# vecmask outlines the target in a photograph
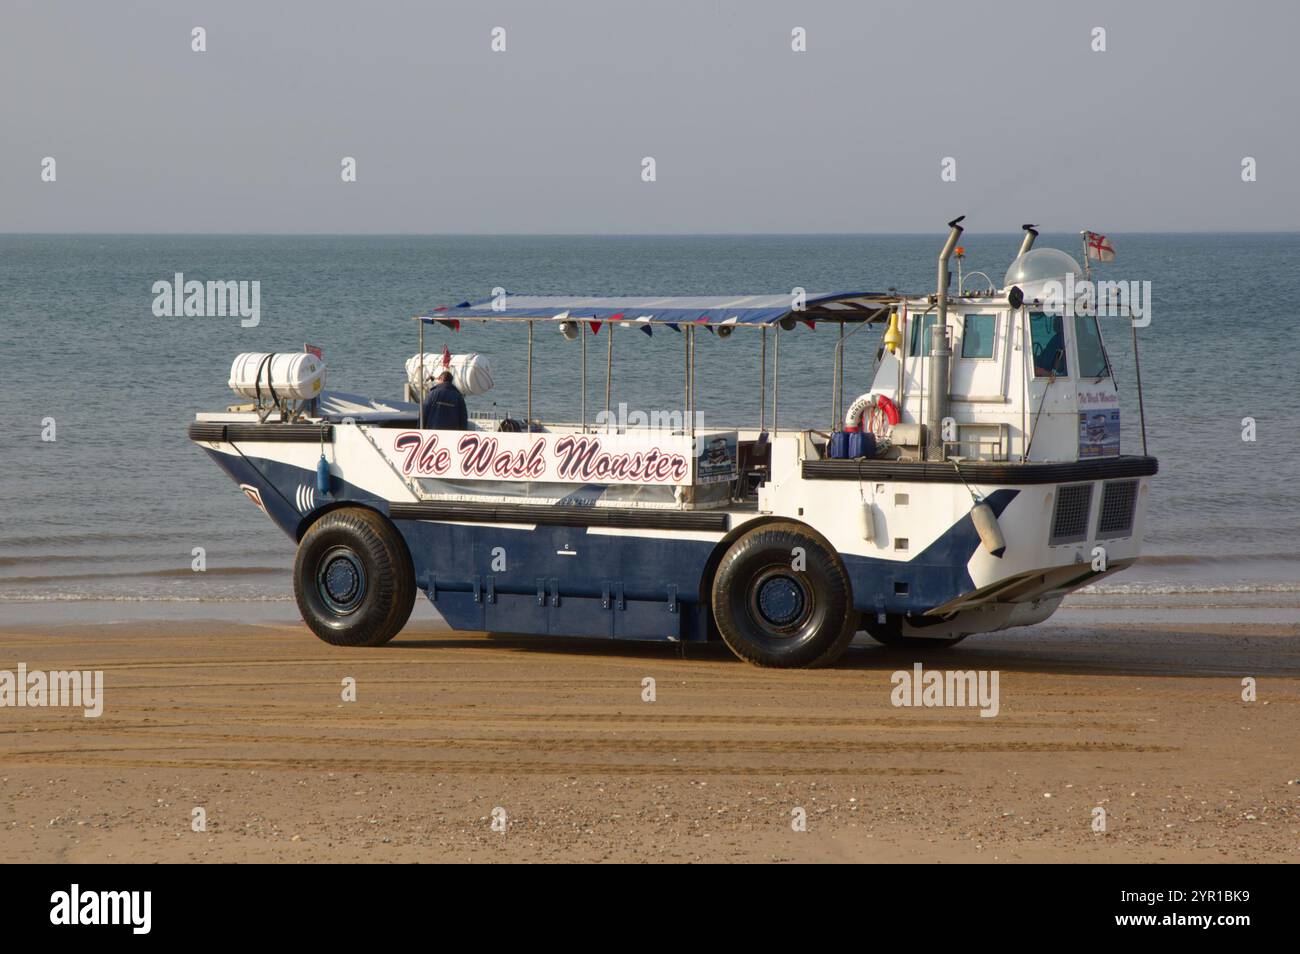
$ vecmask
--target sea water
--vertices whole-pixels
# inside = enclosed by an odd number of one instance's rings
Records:
[[[110,615],[167,618],[201,605],[210,615],[291,601],[292,545],[185,436],[196,411],[221,409],[238,400],[226,387],[230,362],[239,352],[323,349],[329,388],[400,399],[404,360],[417,350],[417,312],[508,293],[646,295],[931,290],[942,235],[919,236],[435,237],[0,235],[0,617],[56,620]],[[1300,604],[1300,407],[1294,309],[1300,297],[1300,236],[1292,234],[1115,235],[1119,259],[1093,271],[1096,278],[1152,282],[1151,324],[1139,331],[1149,451],[1161,461],[1149,498],[1146,555],[1141,564],[1070,598],[1076,608],[1161,606],[1170,600],[1226,612]],[[742,328],[727,339],[697,334],[698,407],[707,426],[758,424],[760,336]],[[656,326],[653,337],[621,326],[614,333],[612,404],[649,412],[682,407],[683,336]],[[831,429],[835,325],[781,334],[780,426]],[[497,386],[470,409],[523,417],[526,401],[525,326],[465,323],[459,332],[430,326],[426,349],[482,352],[490,357]],[[580,402],[580,345],[550,328],[536,329],[533,377],[533,415],[574,421]],[[197,281],[259,282],[259,317],[155,315],[153,287],[178,273]],[[1123,452],[1141,453],[1132,344],[1126,321],[1102,323],[1124,401]],[[998,285],[1019,244],[1019,235],[964,235],[966,286],[983,287],[982,270]],[[874,327],[851,336],[846,343],[846,398],[865,391],[881,331]],[[604,408],[608,327],[587,337],[588,419]],[[1078,237],[1044,235],[1039,241],[1079,256]],[[1246,417],[1254,419],[1255,441],[1242,440]]]

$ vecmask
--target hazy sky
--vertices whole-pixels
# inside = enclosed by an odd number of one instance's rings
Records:
[[[1290,230],[1300,228],[1300,72],[1295,51],[1300,5],[1279,0],[1220,2],[766,2],[527,0],[520,2],[187,2],[172,0],[0,0],[0,231],[269,232],[933,232],[960,212],[980,231],[1013,230],[1028,220],[1058,231]],[[357,159],[357,183],[340,179],[344,156]],[[191,51],[191,28],[207,31],[207,52]],[[1242,159],[1256,158],[1258,181],[1242,182]],[[55,157],[57,181],[41,182],[42,159]],[[790,49],[795,27],[806,29],[807,53]],[[956,182],[939,178],[943,158],[956,159]],[[506,52],[491,51],[493,27],[505,28]],[[1092,52],[1094,26],[1106,29],[1106,52]],[[657,181],[641,181],[645,156],[655,158]]]

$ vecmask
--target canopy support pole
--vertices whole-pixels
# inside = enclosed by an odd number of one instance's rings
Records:
[[[582,331],[582,324],[578,323],[578,328],[581,346],[581,433],[586,433],[586,410],[587,388],[587,351],[586,338]]]
[[[690,368],[689,328],[682,331],[683,349],[683,409],[682,431],[684,436],[687,432],[688,423],[690,412],[690,389],[691,385]]]
[[[419,429],[423,431],[425,423],[425,372],[424,368],[425,354],[424,336],[425,321],[419,320],[419,347],[420,353],[418,374],[419,378],[419,398],[420,402],[419,419]]]
[[[612,386],[612,367],[613,349],[614,323],[606,320],[607,338],[607,373],[605,397],[606,425],[608,429],[611,400]]]
[[[845,345],[848,338],[870,326],[869,322],[862,322],[846,333],[844,329],[844,322],[839,322],[840,336],[835,348],[835,359],[834,364],[837,369],[837,378],[833,385],[833,393],[838,395],[833,401],[835,406],[834,411],[834,416],[831,427],[832,432],[842,426],[840,422],[844,422],[844,387],[843,382]]]
[[[1130,314],[1130,320],[1135,362],[1135,373],[1139,406],[1139,413],[1143,450],[1143,455],[1148,457],[1147,434],[1146,436],[1143,393],[1138,346],[1137,327]]]
[[[760,432],[766,431],[766,371],[767,349],[767,328],[765,324],[761,330],[760,386],[759,391],[760,417]]]
[[[1022,378],[1024,382],[1022,407],[1021,452],[1021,462],[1027,462],[1029,446],[1028,409],[1030,401],[1030,381],[1033,370],[1032,363],[1032,340],[1030,336],[1027,310],[1023,307],[1013,312],[1013,320],[1017,321],[1020,330],[1022,358],[1021,365]]]
[[[695,350],[696,346],[695,335],[695,327],[691,325],[690,330],[690,414],[689,433],[693,440],[695,434],[696,406],[697,398],[695,374]]]
[[[527,357],[527,396],[525,428],[527,432],[532,433],[532,384],[534,323],[530,319],[527,324],[528,332]]]
[[[832,419],[830,427],[831,432],[836,431],[838,422],[842,419],[843,365],[843,354],[845,334],[843,321],[838,323],[839,337],[836,348],[836,355],[834,365],[835,379],[833,383],[833,402]]]
[[[773,421],[773,436],[779,433],[778,403],[779,397],[779,345],[781,334],[781,329],[778,323],[775,329],[774,336],[774,362],[773,385],[772,413]]]

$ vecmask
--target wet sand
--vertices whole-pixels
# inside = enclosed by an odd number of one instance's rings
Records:
[[[161,621],[51,627],[0,625],[0,669],[103,669],[106,703],[98,720],[71,709],[0,708],[0,850],[8,861],[914,861],[925,862],[1292,861],[1300,851],[1300,626],[1262,624],[1125,623],[1077,614],[1069,621],[971,639],[953,649],[919,654],[856,644],[833,671],[770,671],[739,663],[723,648],[617,644],[445,633],[419,618],[387,648],[343,651],[319,642],[301,625]],[[928,668],[998,670],[1001,713],[984,719],[975,708],[895,708],[890,675],[918,661]],[[1244,676],[1258,679],[1258,702],[1241,701]],[[357,701],[340,698],[345,677],[357,679]],[[206,810],[206,832],[190,829],[195,807]],[[656,702],[641,701],[645,677],[656,681]],[[493,809],[504,809],[506,831],[492,831]],[[1106,832],[1092,831],[1097,807],[1106,811]],[[806,813],[806,831],[791,830],[796,808]]]

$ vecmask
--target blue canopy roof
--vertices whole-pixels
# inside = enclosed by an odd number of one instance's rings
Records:
[[[885,311],[898,297],[877,293],[850,293],[807,294],[802,310],[794,311],[790,294],[734,296],[642,297],[583,297],[506,295],[501,302],[491,299],[475,304],[467,302],[442,308],[414,318],[427,322],[443,322],[455,320],[513,321],[568,320],[587,322],[613,321],[670,324],[742,325],[765,326],[790,316],[801,321],[826,321],[855,322],[882,320]]]

